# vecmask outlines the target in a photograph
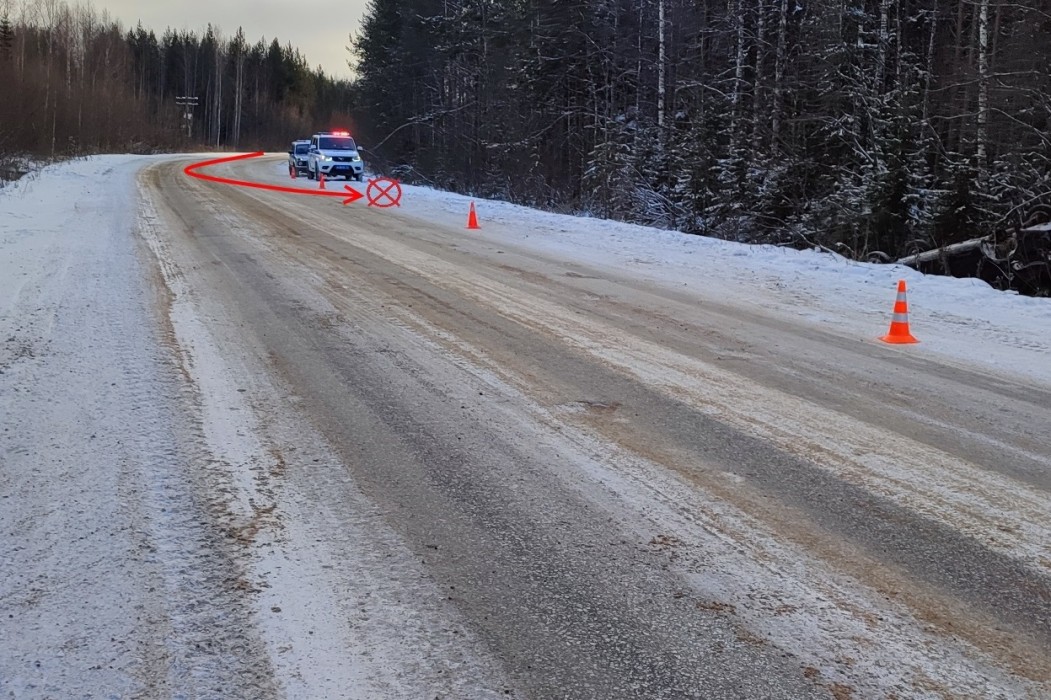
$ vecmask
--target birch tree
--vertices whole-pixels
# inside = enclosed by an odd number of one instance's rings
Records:
[[[978,0],[979,6],[978,25],[978,98],[976,147],[977,160],[980,168],[984,168],[987,162],[987,150],[988,136],[987,131],[989,102],[989,0]]]

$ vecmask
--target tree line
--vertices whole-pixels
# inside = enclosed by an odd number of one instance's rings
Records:
[[[356,60],[355,113],[372,155],[408,178],[521,202],[744,240],[824,246],[857,258],[889,258],[1015,226],[1033,204],[1051,201],[1051,0],[371,0],[361,31],[350,39]]]
[[[275,39],[249,42],[241,29],[226,37],[212,25],[202,32],[165,30],[160,36],[140,24],[130,30],[89,4],[56,0],[22,0],[16,10],[9,0],[0,4],[0,156],[65,157],[98,152],[145,152],[203,146],[246,149],[283,147],[289,139],[312,133],[319,124],[344,124],[349,117],[351,88],[347,81],[330,78],[320,68],[312,69],[298,50]],[[197,97],[189,126],[176,97]]]

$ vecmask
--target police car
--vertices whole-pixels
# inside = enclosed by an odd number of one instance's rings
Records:
[[[311,139],[308,154],[307,176],[311,179],[317,179],[323,174],[326,178],[335,177],[353,178],[358,181],[363,181],[363,162],[359,152],[359,147],[347,131],[333,131],[316,133]]]
[[[291,147],[289,151],[288,166],[290,176],[295,177],[300,174],[306,173],[308,166],[308,152],[312,141],[308,139],[292,141]]]

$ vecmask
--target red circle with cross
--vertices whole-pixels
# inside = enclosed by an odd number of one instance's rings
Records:
[[[402,194],[402,190],[399,182],[391,178],[377,178],[369,181],[366,191],[366,196],[368,200],[368,206],[375,206],[381,208],[387,208],[395,206],[400,206],[400,201]]]

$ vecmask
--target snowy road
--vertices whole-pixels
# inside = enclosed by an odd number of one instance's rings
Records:
[[[0,416],[0,697],[440,698],[1042,698],[1051,688],[1051,303],[977,289],[971,281],[910,279],[922,346],[879,345],[893,298],[894,269],[838,265],[812,253],[776,252],[482,203],[482,231],[464,231],[467,199],[408,187],[402,208],[385,210],[204,183],[182,175],[187,160],[110,157],[75,163],[0,195]],[[289,185],[280,159],[216,167],[227,176]]]

